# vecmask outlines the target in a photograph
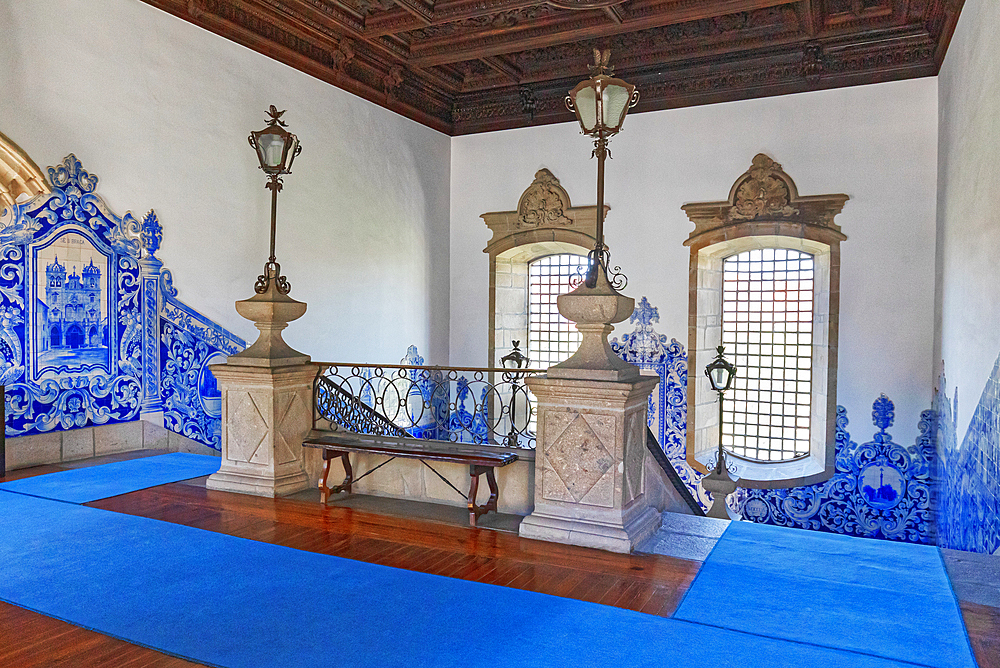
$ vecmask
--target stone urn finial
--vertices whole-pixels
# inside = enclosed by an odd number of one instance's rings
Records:
[[[228,358],[228,364],[265,367],[280,367],[308,363],[311,357],[293,349],[283,340],[281,332],[287,327],[288,323],[301,317],[306,311],[307,305],[280,292],[278,280],[270,280],[264,293],[255,294],[252,298],[236,302],[236,310],[243,317],[254,322],[260,333],[256,342],[244,351]],[[270,271],[276,274],[277,270],[271,267]]]
[[[615,381],[635,380],[640,375],[638,367],[626,362],[615,353],[608,340],[608,336],[613,330],[613,324],[625,321],[634,312],[635,300],[617,292],[609,281],[603,266],[598,263],[595,287],[588,287],[584,281],[572,292],[559,296],[557,302],[559,313],[576,324],[583,337],[580,347],[572,357],[548,369],[547,376],[551,378]]]

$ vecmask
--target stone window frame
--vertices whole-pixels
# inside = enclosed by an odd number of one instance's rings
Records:
[[[522,342],[522,351],[526,350],[528,335],[528,263],[545,256],[566,253],[586,255],[596,242],[597,206],[573,207],[568,194],[548,168],[536,172],[534,180],[521,195],[516,210],[485,213],[480,215],[493,235],[484,250],[489,256],[489,303],[488,366],[499,366],[499,358],[510,352],[514,340]],[[611,208],[605,204],[605,213]]]
[[[809,253],[815,258],[811,427],[810,452],[805,458],[782,462],[757,462],[733,455],[729,456],[743,487],[774,488],[814,484],[833,477],[835,465],[840,266],[840,243],[847,239],[834,220],[850,197],[844,194],[800,196],[793,180],[780,165],[763,153],[756,155],[749,170],[736,179],[726,201],[692,203],[681,206],[695,227],[684,244],[690,248],[689,295],[687,464],[705,474],[718,449],[718,398],[702,371],[722,339],[722,265],[725,258],[753,248],[785,248]]]

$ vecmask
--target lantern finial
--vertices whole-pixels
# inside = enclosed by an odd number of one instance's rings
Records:
[[[595,64],[587,67],[592,77],[601,74],[609,75],[614,75],[614,66],[609,65],[611,53],[610,49],[601,50],[594,48],[594,54]]]
[[[268,128],[276,124],[282,127],[286,127],[286,123],[279,119],[284,114],[286,110],[278,111],[274,105],[270,105],[269,109],[266,112],[270,118],[266,120]]]

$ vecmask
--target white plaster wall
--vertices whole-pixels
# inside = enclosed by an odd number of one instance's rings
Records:
[[[119,215],[131,207],[138,216],[154,207],[165,230],[161,258],[173,273],[180,299],[252,342],[256,329],[236,314],[232,302],[253,296],[253,284],[267,257],[270,195],[246,136],[264,126],[264,110],[271,104],[288,111],[285,119],[304,147],[278,199],[277,258],[293,287],[292,296],[308,303],[308,313],[285,331],[288,343],[318,360],[397,362],[414,343],[429,361],[446,362],[448,354],[449,137],[427,128],[135,0],[0,0],[0,130],[20,145],[43,169],[72,152],[102,180],[98,190]]]
[[[938,204],[939,242],[938,269],[940,276],[937,362],[943,359],[949,388],[960,390],[959,411],[955,417],[960,444],[1000,350],[1000,146],[1000,33],[1000,4],[993,0],[966,0],[939,78],[939,185]]]
[[[860,442],[871,438],[871,403],[884,391],[896,404],[896,425],[891,431],[899,443],[913,443],[920,411],[930,407],[932,379],[937,138],[937,81],[931,78],[633,115],[610,145],[614,158],[607,165],[606,201],[611,205],[606,231],[615,264],[620,264],[630,280],[625,293],[637,299],[646,295],[661,315],[656,330],[687,345],[688,249],[682,245],[693,227],[679,207],[686,202],[726,199],[732,184],[760,151],[784,165],[803,195],[846,192],[851,197],[838,221],[849,238],[842,246],[839,402],[849,410],[851,437]],[[576,206],[596,203],[596,162],[590,159],[591,141],[580,135],[576,124],[565,124],[461,137],[452,140],[451,319],[451,364],[487,363],[488,258],[482,251],[491,236],[478,214],[513,209],[538,168],[547,167],[560,179]],[[621,324],[613,336],[633,330],[628,323]]]

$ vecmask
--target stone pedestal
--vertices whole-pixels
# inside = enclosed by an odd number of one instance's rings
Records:
[[[724,468],[720,470],[718,465],[714,471],[702,479],[703,488],[713,495],[713,504],[705,516],[721,519],[731,519],[727,509],[727,497],[737,490],[738,483],[732,479]]]
[[[558,299],[559,313],[576,324],[584,339],[573,357],[549,369],[545,377],[530,377],[525,381],[537,399],[538,415],[534,510],[520,525],[520,536],[628,553],[660,526],[661,516],[646,500],[644,482],[648,398],[659,378],[640,375],[638,368],[621,360],[606,341],[613,324],[627,319],[634,309],[634,300],[619,294],[610,284],[601,267],[594,288],[583,285]]]
[[[308,488],[308,479],[304,470],[302,442],[312,426],[312,389],[316,371],[308,356],[291,349],[282,339],[281,332],[289,322],[304,314],[307,305],[277,292],[273,279],[267,292],[236,303],[237,312],[253,321],[260,331],[259,339],[244,352],[229,357],[226,364],[210,365],[222,395],[222,462],[220,470],[208,478],[207,488],[271,497],[294,493]]]
[[[646,500],[644,490],[644,469],[648,398],[658,381],[657,377],[640,376],[632,381],[602,381],[547,378],[528,378],[527,383],[537,399],[538,415],[534,510],[520,525],[520,536],[627,553],[659,527],[661,516]]]

